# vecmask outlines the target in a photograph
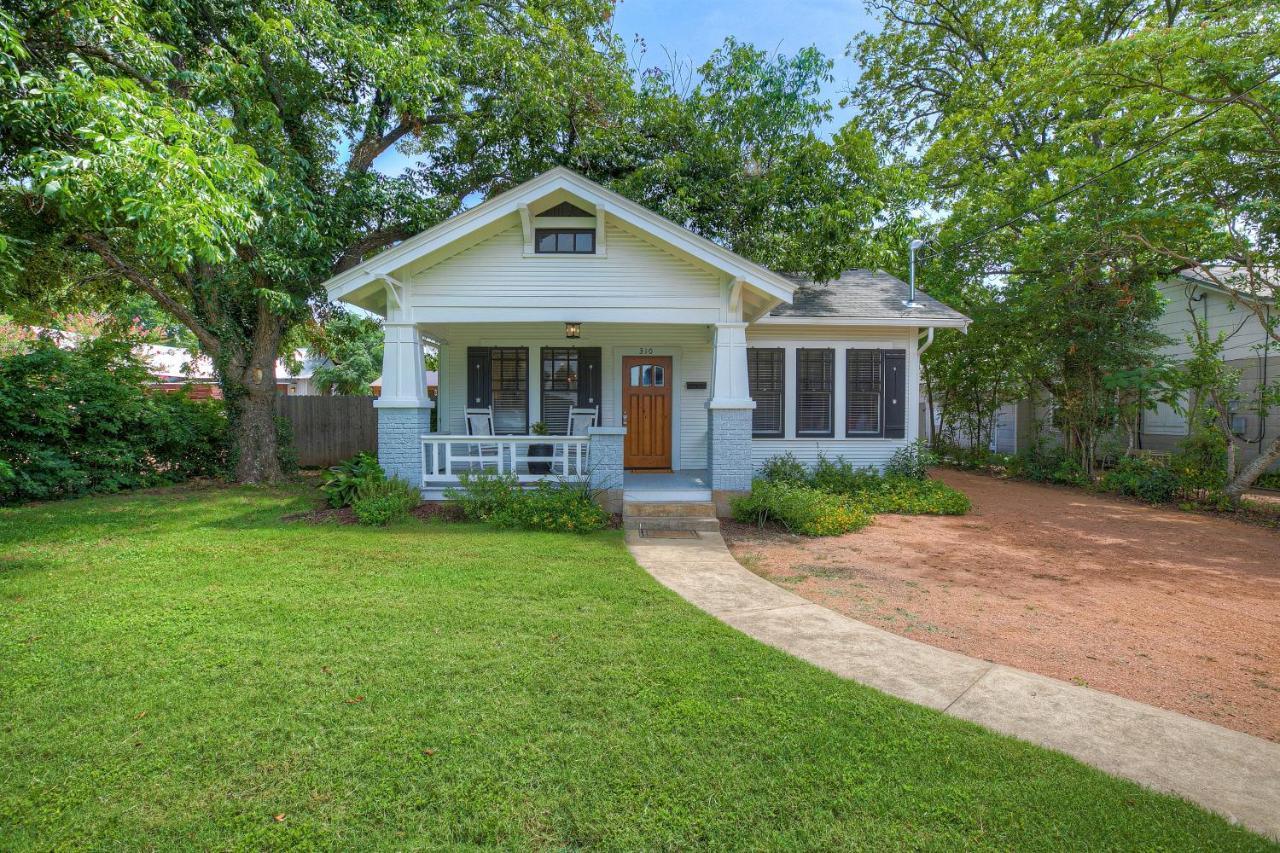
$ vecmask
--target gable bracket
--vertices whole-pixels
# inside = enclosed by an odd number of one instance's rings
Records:
[[[518,210],[521,222],[526,253],[532,253],[534,250],[534,234],[532,226],[532,220],[529,209],[528,203],[522,201],[518,206]]]
[[[384,274],[379,276],[384,286],[388,299],[389,307],[393,306],[396,311],[402,310],[405,299],[406,288],[402,283],[390,276]]]

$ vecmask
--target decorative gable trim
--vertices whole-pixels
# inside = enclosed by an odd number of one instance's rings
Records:
[[[340,300],[365,289],[384,275],[393,274],[416,259],[442,248],[472,233],[518,213],[525,206],[521,220],[530,213],[526,205],[559,190],[563,190],[613,217],[698,261],[721,271],[760,292],[773,304],[790,301],[796,286],[794,282],[730,251],[563,167],[558,167],[413,237],[328,280],[325,287],[330,299]],[[597,227],[601,226],[605,216],[597,215]]]

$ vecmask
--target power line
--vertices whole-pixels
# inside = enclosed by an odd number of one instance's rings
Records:
[[[1055,204],[1113,172],[1144,156],[1180,134],[1209,118],[1279,76],[1279,69],[1250,87],[1184,124],[1168,132],[1150,144],[1100,172],[1078,183],[1052,198],[1033,206],[961,243],[925,253],[921,260],[939,256],[970,245],[1015,223],[1027,215],[1051,205]]]

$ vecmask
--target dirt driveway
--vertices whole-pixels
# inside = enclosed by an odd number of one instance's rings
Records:
[[[811,600],[890,631],[976,657],[1045,674],[1195,716],[1234,729],[1280,742],[1280,533],[1221,518],[1154,508],[1071,490],[945,470],[936,475],[971,496],[975,510],[964,518],[881,516],[865,532],[812,541],[727,522],[723,532],[735,556],[749,569]]]

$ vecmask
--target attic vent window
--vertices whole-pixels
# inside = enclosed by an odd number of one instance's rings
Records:
[[[545,217],[590,217],[592,214],[566,201],[558,204],[537,215]]]
[[[537,254],[595,254],[595,229],[568,228],[535,230],[535,246]]]

